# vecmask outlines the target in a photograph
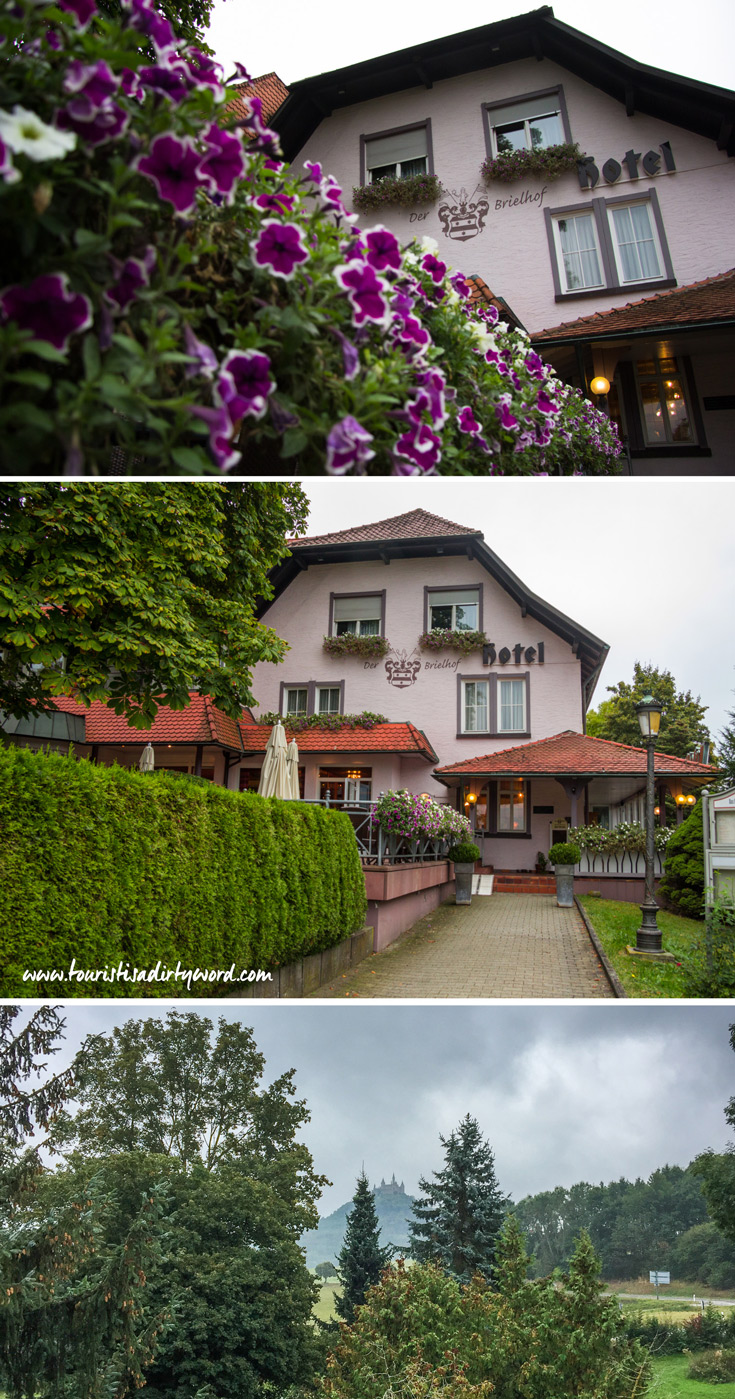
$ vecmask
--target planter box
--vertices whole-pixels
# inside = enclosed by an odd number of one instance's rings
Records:
[[[422,864],[403,864],[392,867],[366,866],[364,870],[368,908],[367,919],[375,931],[374,952],[382,951],[420,918],[451,898],[454,891],[452,867],[446,859]]]
[[[455,883],[455,905],[470,905],[472,897],[472,880],[474,873],[475,867],[474,863],[454,863]]]
[[[575,867],[571,865],[557,865],[555,869],[557,904],[561,907],[573,907],[574,899],[574,875]]]

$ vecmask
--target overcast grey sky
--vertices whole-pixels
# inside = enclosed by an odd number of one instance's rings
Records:
[[[680,690],[689,690],[709,707],[706,719],[715,740],[735,706],[735,480],[589,478],[538,479],[510,478],[483,481],[438,478],[427,480],[310,480],[302,483],[312,506],[307,533],[321,534],[377,520],[421,507],[456,523],[482,530],[486,542],[529,588],[607,642],[611,649],[592,704],[607,697],[606,686],[631,680],[636,659],[671,671]]]
[[[352,1001],[328,1005],[290,1003],[198,1006],[195,1010],[215,1021],[220,1014],[250,1026],[267,1063],[267,1080],[294,1066],[298,1095],[308,1101],[313,1119],[303,1133],[318,1169],[334,1183],[324,1194],[319,1212],[326,1214],[351,1197],[362,1164],[372,1184],[394,1173],[415,1194],[418,1179],[443,1165],[438,1133],[447,1135],[467,1112],[475,1116],[494,1150],[499,1184],[514,1199],[559,1185],[644,1176],[665,1163],[685,1166],[703,1149],[723,1150],[731,1138],[722,1111],[734,1090],[728,1027],[735,1017],[730,1005],[490,1006],[363,1006]],[[89,1032],[108,1032],[126,1019],[166,1015],[166,1007],[66,1004],[67,1042],[53,1067],[62,1068]]]
[[[239,0],[215,0],[207,41],[229,73],[235,60],[242,61],[254,77],[275,70],[285,83],[526,12],[537,6],[517,0],[468,0],[454,7],[431,0],[418,5],[392,0],[373,0],[369,8],[345,4],[343,0],[282,0],[276,9]],[[652,66],[728,88],[735,86],[735,9],[729,0],[699,0],[695,8],[681,0],[640,6],[637,0],[620,0],[614,5],[593,7],[581,0],[561,0],[553,6],[556,19],[631,57]]]

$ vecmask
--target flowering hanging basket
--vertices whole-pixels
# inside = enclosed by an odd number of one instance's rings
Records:
[[[420,635],[418,639],[421,650],[438,651],[446,649],[456,650],[465,655],[484,646],[487,642],[486,633],[479,631],[440,629],[433,629]]]
[[[535,177],[553,180],[570,170],[575,169],[578,162],[585,158],[576,143],[566,143],[553,146],[504,152],[493,158],[487,158],[481,167],[482,178],[488,183],[497,181],[511,183],[524,178]]]
[[[373,183],[353,188],[353,207],[359,211],[371,211],[390,205],[409,207],[436,202],[440,198],[442,191],[441,181],[434,175],[417,175],[403,179],[387,177]]]
[[[360,636],[353,634],[346,634],[339,636],[323,636],[323,648],[327,654],[337,657],[343,657],[352,655],[376,659],[382,658],[390,649],[390,643],[386,638],[379,636]]]

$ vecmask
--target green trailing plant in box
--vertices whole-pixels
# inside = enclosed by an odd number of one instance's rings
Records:
[[[383,636],[361,636],[350,633],[337,636],[323,636],[323,650],[329,655],[336,657],[356,656],[371,658],[381,658],[387,654],[390,649],[390,642]]]
[[[371,729],[388,721],[385,715],[364,711],[358,714],[323,714],[282,716],[275,712],[268,712],[259,716],[256,722],[263,726],[271,727],[280,721],[288,732],[296,733],[309,729],[332,731],[358,728]]]
[[[457,630],[437,628],[423,633],[418,638],[419,645],[422,650],[435,651],[450,649],[458,651],[462,654],[467,654],[484,646],[487,642],[486,634],[481,631],[471,630]]]
[[[411,207],[436,202],[442,195],[442,186],[440,180],[434,175],[421,174],[405,178],[387,177],[377,181],[353,188],[353,207],[360,211],[368,211],[379,210],[387,206]]]
[[[511,183],[521,179],[532,177],[555,180],[568,171],[576,169],[578,162],[585,159],[576,143],[563,143],[552,146],[502,152],[495,157],[486,159],[481,166],[481,174],[487,183],[496,182]]]
[[[623,822],[610,829],[594,824],[570,829],[569,836],[583,850],[593,855],[600,854],[645,853],[646,843],[645,827],[638,822]],[[667,827],[656,827],[654,831],[654,842],[656,853],[664,854],[674,830]]]
[[[551,847],[548,858],[551,864],[555,866],[571,866],[576,865],[579,861],[581,854],[579,846],[571,842],[558,842]]]
[[[468,840],[464,840],[451,847],[448,853],[449,860],[455,864],[474,864],[480,857],[480,851],[478,846],[473,842]]]
[[[120,979],[116,968],[186,968],[266,971],[335,944],[361,927],[366,907],[364,881],[350,818],[315,806],[236,793],[162,772],[144,776],[138,772],[10,746],[0,749],[0,967],[0,996],[37,996],[49,990],[64,996],[130,996],[223,995],[223,982],[182,983],[173,979],[137,983]],[[24,971],[58,971],[51,989],[48,980],[23,979]],[[97,980],[67,979],[73,958],[78,970],[99,973]]]

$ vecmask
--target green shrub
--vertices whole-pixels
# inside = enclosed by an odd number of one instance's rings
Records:
[[[714,1383],[727,1383],[735,1380],[735,1350],[707,1350],[694,1357],[687,1370],[687,1378]]]
[[[558,842],[552,846],[549,852],[549,861],[554,865],[575,865],[579,862],[581,855],[580,847],[570,842]]]
[[[719,901],[712,906],[709,917],[709,927],[705,927],[689,953],[682,957],[685,986],[683,995],[687,997],[730,998],[735,996],[735,909],[731,903]]]
[[[268,970],[335,944],[361,926],[366,908],[364,881],[352,825],[344,813],[226,790],[162,771],[151,775],[11,746],[0,750],[0,822],[4,833],[0,856],[0,995],[37,995],[62,985],[64,996],[188,995],[187,984],[174,980],[156,982],[23,980],[24,969],[58,970],[65,978],[73,958],[78,969],[170,967],[211,969]],[[223,982],[190,986],[191,995],[223,995]]]
[[[666,850],[664,873],[657,892],[665,906],[675,912],[691,918],[702,919],[704,912],[704,864],[702,803],[700,798],[692,809],[691,813],[672,835]]]
[[[480,851],[478,846],[474,843],[470,841],[464,841],[450,848],[448,855],[449,860],[455,863],[475,863],[480,857]]]

